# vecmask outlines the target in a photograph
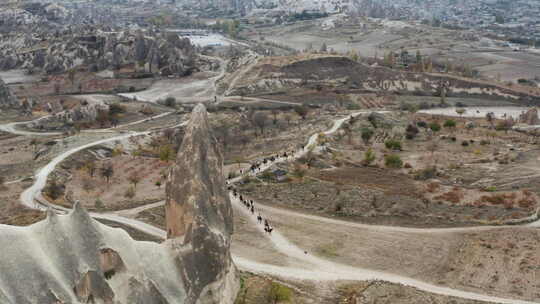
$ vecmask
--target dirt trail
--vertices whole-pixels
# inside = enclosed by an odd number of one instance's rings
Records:
[[[290,267],[283,267],[250,261],[241,257],[233,256],[237,265],[250,271],[261,272],[296,279],[319,280],[383,280],[415,287],[421,290],[439,294],[477,300],[503,303],[522,304],[531,302],[494,297],[433,285],[417,280],[393,274],[348,266],[328,261],[308,254],[290,242],[276,230],[271,236],[266,236],[278,250],[289,257],[303,261],[310,270]],[[71,155],[87,148],[107,142],[150,133],[146,132],[132,133],[101,140],[69,150],[56,157],[36,174],[35,184],[22,193],[21,202],[28,207],[41,210],[52,208],[62,213],[70,211],[62,207],[37,205],[34,203],[36,199],[40,199],[41,192],[45,185],[48,176],[58,164]],[[91,213],[92,217],[121,223],[162,239],[165,235],[165,231],[142,222],[115,214],[101,214]],[[353,114],[347,117],[336,120],[333,127],[324,134],[330,134],[336,132],[345,121],[351,117],[371,112],[370,110]],[[296,157],[303,155],[316,146],[318,134],[311,136],[305,148],[297,153]],[[240,207],[241,211],[247,216],[253,225],[262,232],[262,225],[258,225],[255,218],[244,208]],[[132,214],[151,207],[141,207],[136,209],[124,210],[125,214]],[[238,200],[232,199],[233,204],[239,206]],[[159,202],[152,206],[158,206]]]

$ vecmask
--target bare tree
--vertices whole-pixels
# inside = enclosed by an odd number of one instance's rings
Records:
[[[228,145],[230,141],[230,130],[231,126],[225,123],[221,125],[214,129],[214,133],[216,134],[216,137],[221,144],[222,144],[224,149],[227,150]]]
[[[101,174],[106,180],[108,184],[110,180],[110,179],[114,174],[114,168],[112,164],[110,163],[106,163],[101,169]]]
[[[82,181],[82,187],[89,195],[90,191],[94,190],[96,185],[95,184],[93,180],[87,177],[84,177]]]
[[[276,125],[278,120],[277,121],[277,117],[279,114],[279,110],[275,109],[274,108],[271,112],[271,113],[273,116],[273,124]]]
[[[265,134],[264,133],[265,127],[267,126],[268,122],[268,116],[263,112],[257,112],[253,117],[253,121],[254,125],[258,127],[260,130],[261,135]]]
[[[86,169],[87,169],[90,176],[91,177],[93,177],[95,173],[96,167],[95,162],[92,160],[88,160],[85,164]]]
[[[133,184],[133,186],[136,190],[137,185],[141,180],[142,178],[139,172],[134,172],[128,176],[128,179],[131,184]]]
[[[288,114],[286,114],[285,117],[284,117],[287,122],[287,123],[289,126],[292,119],[292,115]]]
[[[302,119],[306,119],[307,116],[309,111],[307,107],[303,106],[296,106],[294,109],[294,110]]]

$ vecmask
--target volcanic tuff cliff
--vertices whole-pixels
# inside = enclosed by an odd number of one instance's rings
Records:
[[[235,268],[230,255],[230,244],[233,231],[233,217],[231,204],[226,190],[224,176],[222,171],[223,157],[216,139],[210,135],[210,127],[205,107],[199,104],[193,111],[190,123],[186,128],[184,138],[177,156],[177,160],[170,172],[167,180],[166,201],[166,213],[167,237],[181,246],[187,246],[186,250],[182,251],[182,260],[187,261],[184,280],[189,299],[203,298],[202,303],[217,303],[211,298],[218,294],[228,296],[232,303],[237,288],[235,281]],[[225,297],[221,303],[227,303]],[[204,267],[194,267],[199,265],[204,265]]]
[[[2,251],[0,262],[0,304],[52,303],[155,304],[233,304],[239,286],[235,267],[231,260],[229,249],[232,230],[232,214],[221,171],[222,162],[221,153],[209,131],[205,107],[197,106],[188,126],[178,157],[167,184],[168,206],[167,223],[170,228],[169,239],[162,244],[134,241],[124,230],[108,227],[92,219],[78,204],[69,215],[60,216],[49,210],[46,220],[28,227],[16,227],[0,225],[0,244]],[[182,179],[179,170],[186,170]],[[172,211],[170,204],[178,204]],[[178,214],[190,214],[184,218]],[[176,219],[179,223],[173,224]]]

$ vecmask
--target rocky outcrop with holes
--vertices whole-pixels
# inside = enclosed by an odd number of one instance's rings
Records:
[[[198,105],[188,126],[178,157],[167,186],[170,204],[176,207],[167,209],[167,218],[169,229],[169,239],[162,243],[134,241],[124,230],[107,226],[96,221],[78,203],[68,215],[60,215],[48,210],[47,219],[28,227],[17,227],[0,225],[0,244],[2,251],[0,262],[0,304],[49,303],[152,304],[233,304],[239,287],[235,267],[232,262],[229,249],[232,230],[232,214],[222,175],[222,156],[210,133],[205,108]]]

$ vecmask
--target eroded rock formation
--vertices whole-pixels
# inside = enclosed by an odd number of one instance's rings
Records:
[[[11,93],[9,89],[2,79],[0,77],[0,108],[17,107],[21,106],[15,96]]]
[[[186,129],[183,141],[177,156],[177,160],[170,172],[167,182],[166,201],[166,214],[167,236],[173,244],[187,248],[181,252],[185,267],[183,274],[189,301],[201,298],[205,299],[200,303],[225,303],[225,298],[219,299],[215,298],[215,294],[231,296],[235,295],[235,269],[230,256],[230,243],[233,230],[232,209],[228,194],[224,186],[225,182],[222,170],[223,157],[216,139],[211,134],[206,110],[203,105],[198,105],[193,111],[191,119]]]
[[[49,210],[46,220],[28,227],[16,227],[0,225],[0,244],[2,251],[0,262],[0,304],[46,303],[155,304],[233,304],[239,287],[235,267],[231,260],[229,248],[232,229],[232,214],[222,174],[222,157],[215,140],[210,134],[206,111],[203,106],[197,106],[186,131],[176,164],[171,172],[167,187],[168,198],[167,219],[170,231],[168,240],[161,244],[135,241],[122,229],[108,227],[91,218],[87,212],[77,204],[69,215],[60,216]]]

